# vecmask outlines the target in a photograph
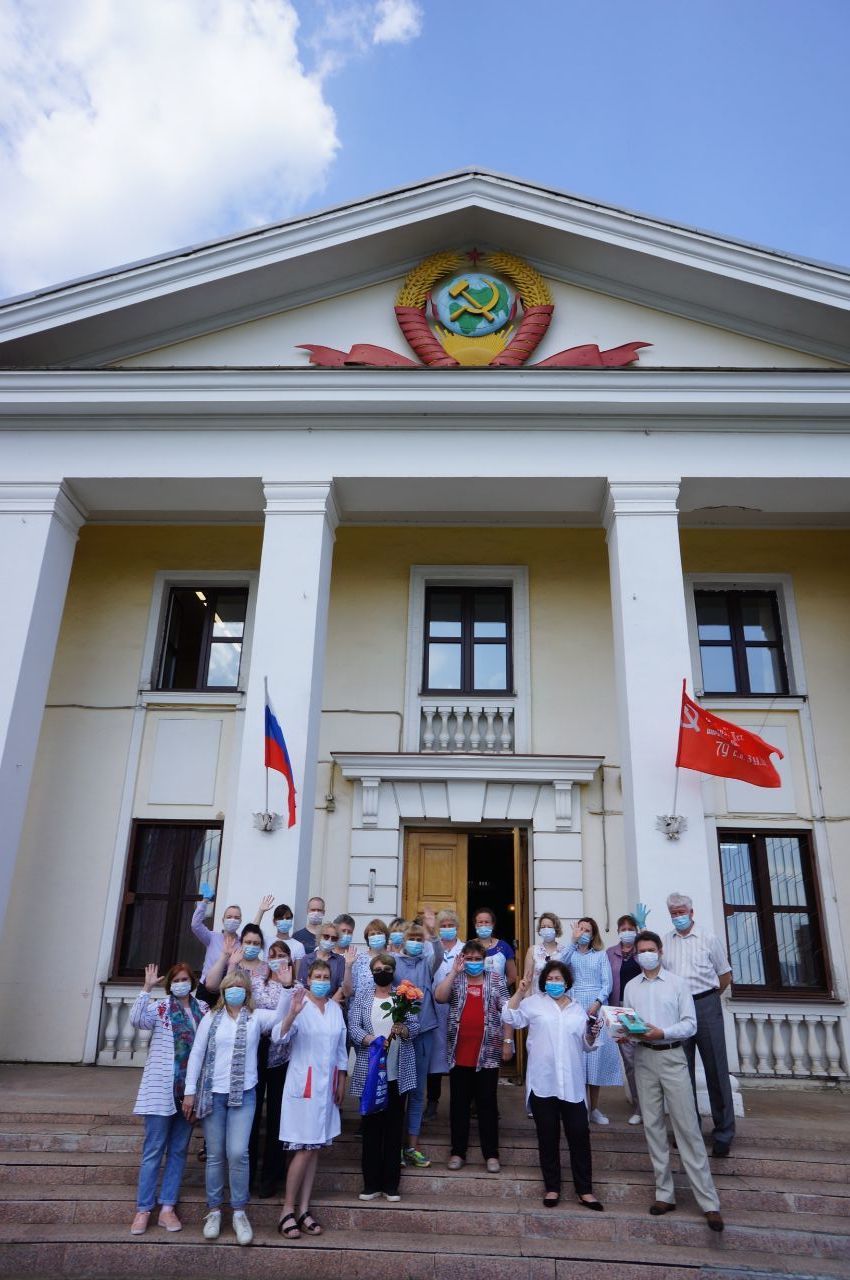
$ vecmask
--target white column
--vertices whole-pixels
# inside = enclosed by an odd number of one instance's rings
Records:
[[[0,483],[0,581],[5,604],[3,622],[3,659],[0,665],[0,813],[3,819],[0,840],[0,927],[5,918],[25,814],[43,714],[76,542],[84,516],[61,484]]]
[[[670,926],[664,900],[670,891],[682,891],[693,897],[696,917],[709,924],[712,920],[710,864],[713,856],[707,845],[700,773],[681,770],[676,811],[687,819],[688,830],[675,842],[656,830],[656,816],[671,813],[683,677],[691,688],[691,667],[678,529],[678,483],[647,484],[610,482],[603,515],[608,543],[612,601],[616,688],[621,759],[627,875],[624,901],[616,910],[626,910],[639,899],[653,910],[648,926],[664,933]]]
[[[307,896],[321,888],[310,879],[317,761],[333,541],[338,520],[331,483],[267,483],[264,535],[252,638],[245,714],[234,812],[228,813],[225,825],[228,856],[223,892],[217,896],[221,911],[231,901],[241,905],[244,919],[252,918],[259,899],[268,892],[292,904],[300,928]],[[252,814],[265,808],[264,732],[264,677],[268,678],[270,695],[286,741],[297,789],[297,825],[286,828],[286,784],[281,774],[270,772],[269,809],[284,815],[284,826],[271,834],[254,828]]]

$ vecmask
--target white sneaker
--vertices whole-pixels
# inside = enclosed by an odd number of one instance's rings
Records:
[[[380,1197],[381,1193],[380,1191],[368,1192],[365,1191],[360,1193],[358,1197],[360,1201],[372,1201]]]
[[[628,1122],[629,1125],[637,1126],[642,1124],[642,1117],[640,1113],[634,1113],[629,1117]]]
[[[401,1201],[401,1195],[397,1193],[389,1193],[383,1192],[384,1199],[389,1202],[396,1203]]]
[[[591,1122],[600,1125],[607,1125],[610,1123],[608,1117],[603,1114],[599,1109],[594,1109],[590,1112],[590,1116],[589,1118]]]
[[[203,1232],[204,1238],[208,1240],[214,1240],[218,1238],[220,1233],[221,1219],[221,1209],[216,1209],[208,1212],[204,1219]]]
[[[245,1212],[240,1210],[233,1212],[232,1219],[233,1230],[236,1235],[238,1244],[243,1247],[251,1244],[253,1237],[253,1230]]]

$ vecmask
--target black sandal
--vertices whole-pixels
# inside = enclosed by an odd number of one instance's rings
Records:
[[[310,1235],[314,1236],[322,1233],[323,1229],[320,1224],[316,1221],[308,1210],[299,1217],[297,1221],[298,1228],[303,1228]]]
[[[286,1213],[279,1221],[277,1225],[278,1234],[289,1239],[297,1239],[302,1237],[294,1213]],[[288,1227],[287,1223],[292,1223]]]
[[[543,1202],[544,1207],[551,1209],[557,1206],[560,1201],[560,1193],[548,1192],[544,1195]]]

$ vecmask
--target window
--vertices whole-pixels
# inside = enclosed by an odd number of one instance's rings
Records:
[[[788,678],[783,646],[780,616],[776,592],[765,590],[695,590],[694,595],[704,694],[770,695],[788,693]]]
[[[718,834],[727,934],[734,989],[747,994],[827,994],[826,960],[820,926],[808,833],[758,832],[725,831]]]
[[[169,595],[156,688],[163,690],[221,690],[238,688],[248,595],[247,588],[199,586],[171,587]]]
[[[510,587],[489,587],[432,586],[426,589],[423,693],[508,694],[513,692],[511,621],[512,604]]]
[[[119,938],[116,953],[116,976],[127,978],[143,975],[146,963],[156,963],[163,974],[177,960],[186,961],[199,971],[205,950],[189,929],[192,913],[200,898],[199,887],[203,881],[216,885],[222,831],[220,824],[137,822],[134,826]]]

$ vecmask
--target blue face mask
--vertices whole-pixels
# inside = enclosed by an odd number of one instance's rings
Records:
[[[171,993],[174,997],[179,999],[184,998],[189,995],[191,988],[191,982],[187,979],[172,982]]]
[[[589,945],[591,938],[591,934],[587,932],[582,932],[584,933],[580,934],[577,941],[579,945]]]
[[[315,979],[310,981],[310,990],[313,996],[317,998],[326,998],[330,993],[331,983],[329,979],[319,980]]]
[[[350,946],[352,939],[352,935],[349,933],[343,933],[339,935],[338,947],[344,949]]]
[[[556,930],[552,927],[542,927],[539,931],[539,935],[542,941],[546,943],[553,942],[556,937]]]
[[[442,941],[447,942],[455,941],[457,937],[457,927],[441,927],[439,930],[439,936]]]
[[[405,944],[405,949],[407,954],[412,957],[418,957],[423,953],[424,947],[424,943],[420,940],[410,939]]]
[[[386,944],[386,935],[382,934],[371,934],[367,941],[369,948],[376,951],[382,950]]]
[[[285,918],[277,921],[276,927],[278,933],[284,934],[288,934],[291,932],[293,921],[291,917],[289,918]]]
[[[671,916],[672,922],[676,930],[680,932],[684,932],[689,929],[692,923],[690,914]]]
[[[243,944],[243,954],[245,959],[252,960],[256,959],[259,955],[261,948],[260,944]]]
[[[392,945],[398,946],[402,944],[404,940],[404,934],[400,931],[392,931],[389,935],[389,940]]]
[[[546,994],[555,999],[562,997],[565,993],[566,989],[564,981],[547,981],[545,985]]]
[[[234,986],[225,989],[224,994],[225,1002],[232,1007],[239,1007],[244,1004],[246,997],[246,993],[245,989],[239,986]]]
[[[335,940],[323,937],[318,940],[318,949],[326,953],[332,951],[337,944]]]
[[[484,960],[477,960],[473,961],[465,961],[464,968],[467,975],[473,977],[481,975],[484,969]]]
[[[476,936],[480,939],[489,939],[493,933],[493,925],[485,926],[476,927]]]

